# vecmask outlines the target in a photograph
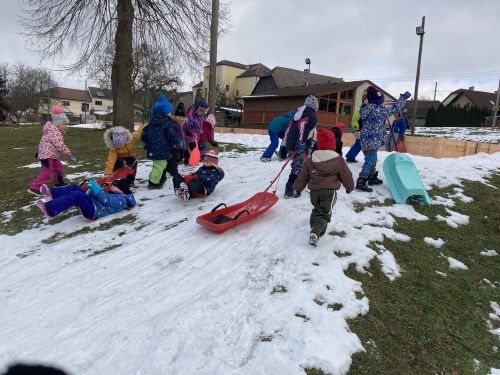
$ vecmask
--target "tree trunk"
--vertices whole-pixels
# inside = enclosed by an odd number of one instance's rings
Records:
[[[133,131],[134,120],[133,103],[132,80],[133,63],[132,48],[132,37],[134,14],[134,9],[132,4],[132,0],[118,0],[117,7],[117,16],[118,20],[115,38],[115,53],[113,61],[111,80],[112,84],[113,98],[113,126],[122,126]]]

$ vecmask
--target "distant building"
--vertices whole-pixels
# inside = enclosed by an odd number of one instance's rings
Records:
[[[84,90],[73,89],[61,87],[54,87],[42,95],[40,102],[39,113],[44,114],[50,113],[52,106],[59,106],[63,107],[66,113],[79,117],[84,111],[85,107],[84,103],[89,103],[91,99],[90,94]],[[48,104],[50,108],[46,108]]]
[[[463,108],[467,106],[475,107],[480,109],[484,109],[491,110],[493,106],[496,101],[496,93],[480,91],[476,91],[473,86],[468,89],[460,89],[453,92],[448,95],[443,101],[443,106],[450,106],[448,105],[457,106]]]
[[[437,101],[427,100],[417,100],[416,126],[424,126],[426,122],[427,114],[430,108],[437,109],[442,102]],[[415,102],[413,99],[407,101],[403,109],[403,114],[408,120],[409,126],[413,117],[413,110]]]
[[[91,111],[108,112],[112,112],[113,108],[113,97],[112,90],[94,87],[87,87],[91,97],[90,110]]]
[[[361,105],[363,92],[371,85],[376,85],[369,80],[345,82],[338,78],[318,75],[315,79],[324,79],[326,83],[306,85],[292,73],[292,77],[288,79],[279,73],[272,76],[266,83],[258,84],[251,95],[242,97],[244,101],[244,111],[241,126],[248,128],[266,128],[273,118],[287,111],[294,111],[303,104],[306,97],[312,94],[319,98],[318,122],[319,126],[332,126],[339,122],[344,122],[347,128],[351,127],[352,118],[355,111],[359,111]],[[397,99],[377,86],[385,95],[386,101],[393,101]],[[278,72],[288,73],[293,69],[279,68]],[[265,88],[279,87],[283,87],[274,90],[264,91]],[[301,86],[286,87],[289,82]]]

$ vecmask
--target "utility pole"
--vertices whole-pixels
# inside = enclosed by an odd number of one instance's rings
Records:
[[[496,123],[497,115],[499,107],[500,91],[500,78],[499,80],[499,87],[498,85],[496,100],[494,113],[493,117],[492,128],[494,128],[496,127]]]
[[[414,98],[413,117],[411,127],[411,135],[415,134],[416,119],[418,96],[418,92],[420,73],[421,60],[423,43],[423,38],[425,31],[424,32],[425,20],[425,16],[422,17],[422,22],[421,26],[416,27],[416,34],[420,36],[420,44],[419,49],[417,69],[415,87],[414,94]]]
[[[435,103],[436,98],[437,86],[437,81],[435,84],[434,97],[433,102],[433,106]]]
[[[87,78],[85,81],[85,86],[84,103],[84,123],[86,124],[87,122],[86,117],[88,108],[87,105],[87,92],[88,88],[87,83]]]
[[[306,76],[306,87],[308,87],[309,86],[310,74],[311,71],[310,68],[311,63],[310,58],[306,58],[305,61],[305,62],[308,66],[308,69],[305,70]]]
[[[143,88],[144,92],[143,93],[143,124],[145,123],[148,118],[148,75],[146,74],[144,75]]]
[[[210,41],[210,57],[209,80],[209,91],[208,96],[209,112],[215,115],[216,97],[217,94],[216,79],[217,47],[217,35],[218,31],[219,11],[219,0],[212,0],[211,30]]]

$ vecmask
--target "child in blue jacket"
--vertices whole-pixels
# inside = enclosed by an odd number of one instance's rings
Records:
[[[184,144],[182,139],[177,135],[176,124],[171,117],[172,106],[161,93],[152,108],[151,119],[148,124],[144,129],[141,138],[147,151],[148,158],[153,161],[153,165],[149,177],[148,189],[161,189],[166,179],[167,165],[167,161],[174,157],[171,151],[175,148],[182,149]]]
[[[179,174],[173,177],[174,190],[177,197],[186,201],[192,198],[197,198],[206,196],[212,193],[217,185],[224,177],[224,171],[218,166],[219,156],[219,152],[216,150],[209,150],[205,156],[203,162],[203,166],[193,173],[184,177]]]
[[[394,115],[395,119],[392,124],[391,128],[387,137],[385,145],[386,151],[391,152],[394,147],[398,144],[399,140],[403,140],[404,138],[407,127],[407,122],[405,118],[401,117],[400,113],[397,113]]]
[[[113,181],[112,185],[109,192],[104,192],[94,179],[89,184],[86,193],[77,185],[70,185],[62,187],[56,187],[51,189],[46,185],[40,186],[40,191],[44,198],[37,201],[37,205],[46,216],[53,217],[69,209],[74,206],[78,207],[82,215],[88,219],[95,219],[119,212],[126,208],[133,208],[136,204],[135,199],[130,189],[131,183],[134,181],[131,174],[127,178]]]
[[[264,162],[270,162],[274,152],[275,152],[278,147],[279,143],[279,139],[283,139],[286,131],[288,128],[289,124],[293,119],[294,113],[290,111],[280,116],[274,118],[270,123],[268,127],[268,132],[270,140],[270,144],[264,152],[260,160]]]

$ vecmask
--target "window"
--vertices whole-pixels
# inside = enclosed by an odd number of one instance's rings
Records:
[[[102,101],[98,100],[96,100],[95,103],[95,105],[101,106],[102,105]]]
[[[105,95],[103,91],[96,91],[96,96],[101,97],[105,97]]]
[[[62,105],[67,107],[70,106],[70,101],[66,100],[62,100],[61,103],[62,101]]]
[[[336,113],[337,107],[337,93],[334,93],[327,96],[321,97],[320,96],[319,111],[323,111],[327,112]]]
[[[325,98],[320,98],[319,103],[319,111],[327,111],[328,107],[328,100]]]
[[[228,91],[229,91],[229,85],[226,85],[225,90]]]
[[[351,115],[352,111],[352,106],[349,104],[342,103],[340,104],[339,113],[342,113],[346,115]]]
[[[239,97],[239,90],[236,90],[236,97]]]
[[[84,112],[88,112],[89,110],[89,104],[87,103],[82,103],[81,106],[81,111]]]

